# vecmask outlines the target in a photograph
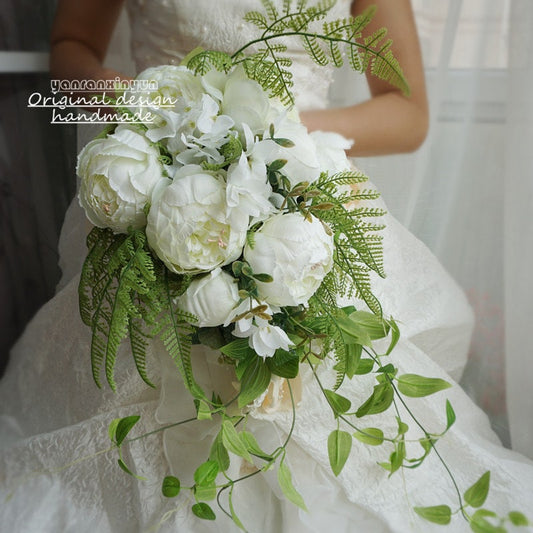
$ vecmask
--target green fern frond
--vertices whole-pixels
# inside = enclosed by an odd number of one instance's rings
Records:
[[[327,65],[329,61],[321,47],[316,36],[308,36],[306,35],[302,37],[303,41],[303,46],[311,58],[319,65],[323,66]]]
[[[165,271],[164,280],[166,295],[164,321],[164,325],[161,331],[160,336],[169,354],[174,361],[181,375],[185,385],[194,398],[208,400],[204,392],[194,379],[191,360],[191,336],[194,330],[190,324],[180,318],[182,316],[173,303],[168,278],[168,271]]]
[[[191,57],[187,63],[187,67],[196,74],[203,75],[213,69],[223,72],[228,72],[233,63],[232,58],[224,52],[207,50],[209,51],[203,51]]]
[[[271,22],[276,22],[279,18],[279,14],[273,1],[271,0],[261,0],[261,2],[264,8],[268,18]]]
[[[244,20],[253,24],[260,29],[268,29],[268,23],[264,15],[256,11],[252,11],[245,14]]]
[[[153,259],[147,245],[146,236],[142,230],[136,230],[127,235],[116,235],[107,229],[93,228],[87,242],[92,245],[83,267],[79,285],[80,307],[84,322],[92,328],[91,347],[91,363],[94,380],[99,387],[101,370],[104,366],[108,383],[115,391],[114,370],[118,351],[123,338],[130,336],[133,356],[142,378],[146,378],[142,371],[142,358],[146,352],[139,327],[132,328],[131,320],[142,319],[149,325],[154,323],[162,308],[159,292],[155,289],[157,282]]]
[[[341,54],[340,48],[338,43],[334,41],[330,41],[330,53],[334,66],[338,68],[342,67],[343,63],[342,52]]]
[[[128,330],[131,350],[136,367],[139,374],[145,383],[150,387],[155,388],[155,386],[148,377],[146,363],[149,336],[143,331],[142,326],[139,320],[133,318],[129,320]]]

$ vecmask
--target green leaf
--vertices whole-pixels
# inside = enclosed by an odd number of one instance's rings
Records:
[[[253,274],[253,276],[252,277],[257,280],[264,283],[269,283],[273,282],[273,278],[271,275],[264,273],[259,273],[257,274]]]
[[[403,440],[399,442],[398,441],[395,451],[391,453],[390,458],[390,474],[396,472],[403,464],[406,455],[405,452],[405,444]]]
[[[247,431],[243,431],[239,434],[241,438],[245,444],[248,450],[251,454],[267,461],[272,460],[273,457],[262,450],[259,446],[253,434]]]
[[[383,444],[384,438],[384,434],[382,430],[378,428],[374,428],[366,428],[356,432],[352,434],[356,439],[363,443],[375,446]]]
[[[223,443],[222,436],[222,430],[217,435],[212,444],[209,456],[209,460],[217,462],[220,471],[225,471],[229,468],[230,464],[230,459],[227,451]]]
[[[252,458],[249,453],[245,442],[237,432],[233,424],[229,420],[225,420],[222,425],[222,441],[225,448],[229,451],[245,459],[249,462],[253,464]]]
[[[529,521],[526,516],[522,513],[518,511],[510,511],[508,514],[509,519],[513,525],[518,526],[525,526],[529,525]]]
[[[336,416],[337,416],[346,412],[350,409],[351,405],[350,400],[339,394],[325,388],[324,393],[328,402],[333,410]]]
[[[430,438],[424,437],[419,439],[419,442],[422,447],[426,453],[429,453],[431,451],[432,447],[432,442]]]
[[[269,171],[278,171],[282,168],[287,164],[287,160],[283,159],[279,159],[275,160],[271,163],[268,166]]]
[[[375,386],[372,394],[359,408],[356,413],[357,418],[372,414],[376,414],[386,411],[392,403],[394,396],[394,390],[388,381],[384,383],[381,383]]]
[[[146,478],[145,478],[134,473],[130,470],[124,462],[122,458],[121,458],[119,459],[118,460],[118,464],[122,470],[126,472],[128,474],[137,479],[137,480],[146,481]]]
[[[218,462],[209,460],[197,468],[194,474],[194,480],[197,485],[206,485],[210,484],[215,481],[216,478],[219,471],[219,467]]]
[[[423,397],[451,387],[451,384],[444,380],[439,378],[430,378],[421,376],[414,374],[404,374],[398,377],[398,388],[400,392],[406,396],[413,397]]]
[[[202,485],[196,485],[194,488],[194,494],[197,501],[209,501],[215,499],[217,494],[217,490],[215,482],[211,482],[210,484]]]
[[[471,516],[470,525],[471,530],[477,533],[507,533],[507,531],[504,527],[493,524],[486,519],[486,517],[497,518],[496,513],[485,509],[479,509]]]
[[[256,356],[256,359],[249,364],[243,374],[240,383],[241,386],[238,401],[238,406],[241,408],[247,405],[254,400],[264,392],[270,384],[271,376],[271,372],[262,358]]]
[[[275,352],[273,357],[267,358],[266,363],[272,374],[289,379],[295,378],[298,374],[299,370],[299,356],[295,353],[279,349]]]
[[[390,329],[390,326],[388,322],[382,318],[372,313],[365,311],[355,311],[349,315],[349,319],[369,335],[370,339],[375,340],[383,338],[387,336]]]
[[[166,476],[163,481],[162,486],[162,492],[165,497],[170,498],[176,497],[179,493],[181,488],[179,479],[173,476]]]
[[[203,400],[195,400],[195,402],[197,409],[197,419],[200,420],[204,420],[211,419],[212,417],[210,408],[208,404]]]
[[[291,148],[295,146],[294,142],[289,139],[285,138],[272,138],[273,141],[278,145],[285,148]]]
[[[371,339],[369,333],[347,317],[339,316],[335,318],[336,324],[342,333],[343,339],[346,344],[360,344],[364,346],[371,346]]]
[[[208,504],[201,502],[202,503],[197,503],[193,505],[191,509],[194,514],[198,517],[202,519],[209,520],[215,520],[216,516],[214,512]]]
[[[302,509],[307,511],[306,506],[302,497],[299,493],[295,488],[292,482],[292,477],[289,469],[284,463],[280,463],[278,470],[277,475],[279,485],[287,499]]]
[[[379,368],[376,372],[384,374],[389,374],[390,376],[394,376],[397,371],[396,367],[391,363]]]
[[[112,421],[108,428],[108,434],[111,441],[115,443],[116,441],[116,432],[119,421],[122,419],[118,418],[113,420]]]
[[[361,360],[362,350],[362,345],[358,344],[345,344],[345,371],[348,378],[350,379],[356,374],[359,364]]]
[[[388,324],[389,322],[391,334],[391,341],[385,355],[390,355],[390,354],[393,350],[397,344],[400,338],[400,331],[398,326],[394,319],[390,318]]]
[[[112,422],[109,428],[110,436],[112,440],[114,440],[119,447],[135,424],[139,421],[140,417],[139,415],[132,415],[121,419],[117,419]],[[111,430],[115,431],[113,435],[111,435]]]
[[[371,372],[375,364],[373,360],[368,358],[362,358],[358,363],[355,372],[356,375],[362,375],[367,374]]]
[[[447,430],[453,425],[456,420],[456,415],[452,406],[448,399],[447,401],[446,399],[446,413],[447,421],[446,430]]]
[[[409,428],[409,426],[398,417],[396,417],[398,425],[398,434],[401,435],[405,435],[407,432]]]
[[[450,523],[451,519],[451,508],[447,505],[437,505],[439,506],[423,507],[414,507],[414,511],[420,516],[426,520],[437,524],[446,525]]]
[[[220,350],[224,355],[233,359],[240,360],[244,360],[254,353],[250,347],[248,343],[248,339],[242,338],[244,339],[237,339],[221,347]]]
[[[328,437],[328,454],[331,467],[335,476],[338,476],[342,470],[350,454],[352,445],[352,438],[350,434],[344,431],[338,430],[333,430]]]
[[[490,485],[490,471],[487,471],[464,493],[464,498],[467,504],[475,508],[480,507],[485,501],[487,497]]]

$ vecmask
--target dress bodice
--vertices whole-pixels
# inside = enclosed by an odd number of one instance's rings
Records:
[[[160,64],[178,64],[195,47],[232,52],[258,36],[259,30],[252,24],[244,21],[243,16],[250,11],[263,9],[260,0],[128,0],[127,7],[132,33],[132,53],[138,73],[148,67]],[[329,86],[333,76],[333,66],[319,67],[307,56],[295,38],[284,42],[288,47],[288,52],[293,60],[292,70],[295,83],[293,91],[299,109],[322,108],[326,106]],[[331,19],[349,16],[351,0],[338,0],[327,16]],[[281,11],[282,0],[275,0],[274,4],[278,4]]]

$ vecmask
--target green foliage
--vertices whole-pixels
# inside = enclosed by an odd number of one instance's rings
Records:
[[[194,380],[190,358],[192,323],[196,318],[177,309],[172,299],[186,288],[187,280],[176,276],[173,280],[163,265],[153,257],[148,247],[144,230],[134,230],[127,235],[115,234],[109,229],[93,228],[87,239],[89,251],[82,269],[79,286],[80,312],[83,322],[92,328],[91,361],[94,380],[99,387],[102,365],[109,385],[115,391],[114,369],[119,347],[123,339],[129,335],[132,356],[140,375],[149,385],[153,386],[148,377],[146,365],[148,339],[155,335],[159,335],[177,366],[187,387],[194,398],[205,398],[204,393]]]
[[[323,22],[321,26],[317,23],[325,18],[336,0],[323,0],[309,7],[308,2],[299,0],[294,7],[292,1],[285,1],[281,14],[272,1],[262,1],[264,12],[254,11],[247,14],[244,19],[253,24],[262,32],[260,37],[248,43],[231,56],[234,64],[242,64],[248,76],[261,84],[263,88],[286,104],[294,103],[291,88],[293,84],[290,69],[292,61],[286,54],[286,46],[279,43],[280,39],[295,36],[300,39],[301,45],[314,62],[322,66],[329,64],[339,67],[343,65],[343,54],[347,55],[351,67],[358,72],[370,71],[373,75],[401,89],[405,94],[409,94],[409,87],[400,66],[391,49],[392,42],[386,39],[386,29],[381,29],[364,37],[363,33],[375,13],[375,8],[370,8],[358,17],[351,17]],[[249,47],[257,44],[263,45],[255,53],[244,54]]]
[[[425,519],[431,522],[443,525],[449,524],[451,520],[451,510],[449,506],[445,505],[437,505],[439,506],[423,507],[414,507],[415,512],[420,516]]]
[[[166,476],[163,481],[162,486],[162,493],[165,497],[170,498],[176,497],[179,494],[181,487],[179,479],[173,476]]]
[[[291,472],[284,462],[281,462],[278,469],[278,474],[277,476],[279,485],[287,499],[302,509],[308,511],[303,498],[293,485]]]
[[[324,285],[330,284],[330,290],[334,293],[339,291],[341,296],[360,296],[375,314],[381,315],[381,306],[371,290],[369,272],[373,271],[384,278],[382,238],[378,233],[384,226],[380,224],[370,223],[368,219],[383,216],[384,210],[356,205],[361,201],[378,197],[378,193],[362,189],[353,189],[349,186],[355,187],[367,180],[366,176],[357,171],[346,171],[330,176],[323,174],[311,187],[320,193],[313,200],[310,211],[330,227],[335,237],[335,251],[334,258],[335,266],[334,275],[325,280]],[[329,210],[314,210],[313,207],[326,202],[332,206]],[[334,276],[338,280],[336,286],[331,286],[331,281]]]
[[[328,438],[328,454],[330,465],[335,476],[338,476],[342,470],[350,454],[352,445],[352,438],[349,433],[337,429],[331,432]]]
[[[264,12],[252,11],[247,13],[243,19],[259,28],[261,35],[248,43],[231,55],[219,51],[196,50],[183,61],[193,72],[202,75],[212,69],[227,72],[235,65],[242,65],[248,77],[256,81],[273,97],[278,97],[285,105],[294,104],[294,98],[291,91],[293,83],[291,70],[292,60],[287,54],[287,46],[281,41],[291,36],[299,39],[303,48],[315,63],[323,66],[329,64],[339,67],[343,65],[343,55],[347,55],[351,68],[362,73],[368,71],[373,75],[401,89],[405,94],[409,94],[409,87],[401,68],[391,49],[392,42],[386,39],[386,29],[380,29],[369,35],[362,35],[374,15],[375,8],[370,8],[358,17],[350,17],[329,21],[324,21],[336,0],[322,0],[313,5],[304,0],[284,1],[281,13],[271,0],[262,0]],[[248,51],[253,46],[254,52]]]
[[[398,388],[402,394],[412,397],[424,397],[445,389],[451,387],[451,384],[439,378],[430,378],[421,376],[414,374],[405,374],[398,377]]]
[[[486,471],[464,494],[464,498],[466,503],[471,506],[476,508],[481,507],[485,501],[487,497],[489,489],[490,483],[490,472]]]

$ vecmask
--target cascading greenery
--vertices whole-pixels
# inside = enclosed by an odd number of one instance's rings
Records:
[[[295,424],[296,412],[291,383],[287,381],[292,403],[292,424],[284,444],[266,453],[250,431],[238,427],[247,418],[246,407],[264,393],[275,375],[289,380],[297,376],[302,365],[308,365],[334,415],[335,426],[325,444],[333,473],[339,476],[351,452],[353,438],[372,446],[390,446],[389,459],[379,464],[391,474],[402,468],[417,468],[433,450],[440,457],[434,445],[456,421],[451,403],[446,402],[446,426],[441,433],[428,432],[412,414],[403,397],[423,397],[448,388],[450,384],[440,379],[408,374],[398,375],[398,369],[385,359],[395,347],[400,334],[395,320],[383,316],[382,308],[371,287],[371,275],[384,276],[380,217],[385,211],[364,204],[380,195],[364,187],[367,177],[355,170],[330,175],[323,173],[315,183],[301,183],[292,187],[281,171],[286,162],[278,159],[267,167],[267,176],[274,192],[284,196],[282,211],[317,217],[335,237],[334,267],[306,306],[283,308],[271,317],[262,304],[244,314],[267,319],[287,332],[294,346],[287,350],[278,349],[273,357],[262,360],[249,345],[248,340],[231,336],[231,327],[195,328],[195,317],[179,309],[174,302],[189,287],[191,276],[172,274],[149,249],[144,230],[132,230],[127,234],[115,234],[109,229],[94,228],[87,238],[88,252],[79,283],[80,310],[83,321],[92,329],[91,358],[94,380],[100,386],[102,369],[111,388],[115,390],[114,368],[122,340],[129,337],[131,353],[141,378],[152,387],[147,360],[152,337],[159,337],[173,359],[197,407],[197,416],[132,438],[126,438],[140,418],[136,415],[112,421],[109,436],[119,452],[119,466],[134,476],[123,460],[122,447],[127,443],[179,424],[220,417],[220,429],[213,441],[208,459],[196,469],[192,486],[184,487],[176,476],[166,476],[161,490],[168,499],[176,497],[186,487],[194,497],[193,513],[202,519],[215,520],[216,514],[207,502],[216,499],[220,509],[245,531],[234,507],[232,497],[234,485],[278,464],[278,482],[287,499],[306,510],[305,503],[293,484],[284,456]],[[198,75],[216,69],[227,72],[238,64],[271,95],[287,105],[293,105],[291,59],[287,54],[286,39],[297,39],[316,64],[341,66],[345,55],[354,71],[369,72],[409,93],[409,88],[383,29],[363,37],[375,9],[369,9],[360,16],[331,21],[323,21],[335,0],[323,0],[309,7],[307,0],[284,0],[281,12],[271,0],[262,0],[264,12],[252,11],[244,17],[261,31],[261,35],[232,54],[216,51],[195,50],[186,60],[187,66]],[[414,509],[420,516],[434,523],[447,524],[458,511],[469,521],[473,531],[502,531],[505,520],[519,526],[529,523],[523,514],[515,511],[500,519],[492,511],[481,508],[488,493],[490,474],[486,473],[462,494],[446,464],[457,493],[459,509],[453,511],[447,504]],[[233,366],[241,388],[235,398],[222,400],[214,391],[210,399],[194,379],[191,361],[191,344],[200,343],[219,350],[223,360]],[[238,281],[241,300],[258,298],[257,282],[269,282],[265,274],[254,272],[242,257],[225,267]],[[377,380],[367,400],[357,407],[341,393],[344,380],[372,372]],[[383,412],[392,407],[396,413],[397,431],[388,436],[379,428],[358,426],[358,421],[366,416]],[[409,457],[405,448],[408,425],[400,415],[399,404],[424,432],[419,440],[420,456]],[[330,389],[323,385],[316,367],[326,356],[335,358],[336,381]],[[243,148],[236,138],[223,148],[224,164],[203,166],[213,172],[238,159]],[[246,460],[255,471],[235,479],[230,476],[230,452]],[[340,298],[364,300],[371,312],[337,305]],[[269,137],[279,145],[289,149],[292,141],[276,137],[273,126]],[[374,340],[390,339],[384,353],[376,352]],[[248,244],[253,247],[254,231],[248,233]],[[222,500],[224,494],[228,495],[227,509]],[[499,519],[498,527],[486,519]],[[159,145],[163,159],[169,155]]]

